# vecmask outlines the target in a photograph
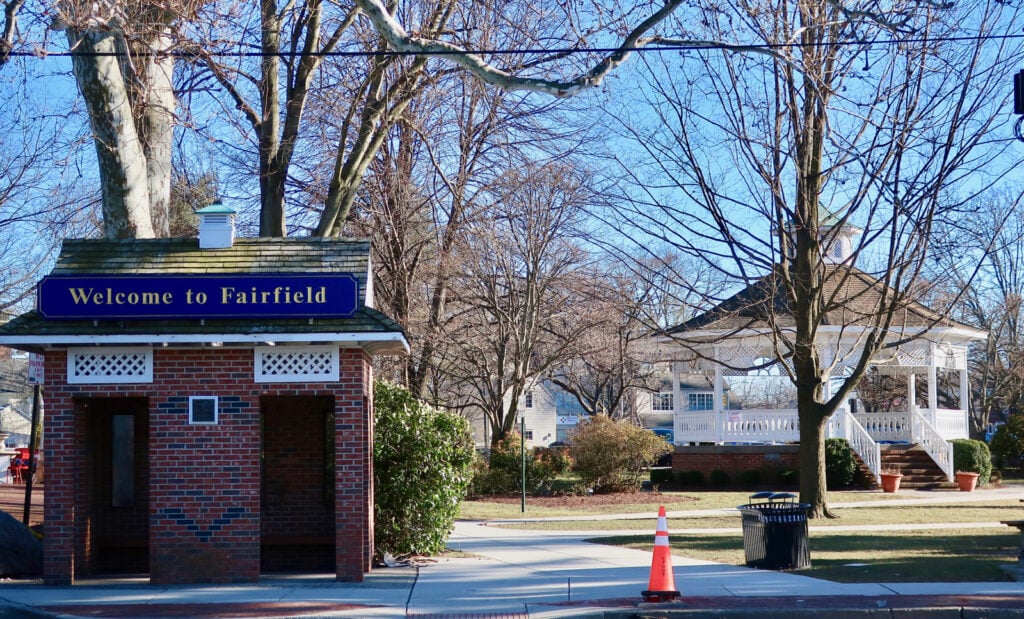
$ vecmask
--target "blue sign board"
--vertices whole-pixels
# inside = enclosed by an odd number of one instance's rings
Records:
[[[349,273],[296,274],[269,273],[265,274],[195,275],[189,274],[140,275],[51,275],[46,277],[38,284],[37,309],[45,319],[161,319],[184,318],[196,319],[215,318],[350,318],[360,307],[358,279]]]

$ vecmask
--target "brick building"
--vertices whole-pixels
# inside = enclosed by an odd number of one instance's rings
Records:
[[[402,328],[374,308],[368,242],[337,239],[234,239],[232,215],[204,219],[199,239],[66,240],[53,272],[40,283],[38,308],[0,327],[0,345],[45,354],[45,581],[59,585],[106,573],[148,573],[152,583],[253,582],[264,572],[281,570],[334,571],[340,580],[362,580],[373,558],[372,425],[372,355],[408,352]]]

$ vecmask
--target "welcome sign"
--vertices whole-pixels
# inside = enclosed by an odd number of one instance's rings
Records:
[[[136,275],[49,275],[39,283],[37,291],[37,309],[45,319],[59,319],[282,318],[344,318],[353,316],[360,307],[358,279],[350,273],[290,274],[272,273],[265,274],[196,275],[192,274]]]

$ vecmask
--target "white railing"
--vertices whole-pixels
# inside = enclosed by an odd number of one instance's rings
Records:
[[[937,432],[946,440],[951,440],[955,438],[969,438],[969,434],[967,414],[964,410],[937,409],[935,419],[932,423]]]
[[[877,483],[880,483],[881,463],[881,453],[879,445],[858,421],[855,415],[848,414],[845,409],[840,409],[829,419],[828,432],[828,437],[842,438],[846,439],[855,453],[859,456],[865,465],[871,472]]]
[[[912,441],[912,414],[908,412],[888,412],[886,413],[858,413],[853,416],[872,438],[877,441],[908,442]]]
[[[724,442],[791,442],[799,440],[799,423],[797,410],[745,410],[727,410],[724,415]]]
[[[877,479],[881,471],[881,456],[878,442],[885,441],[918,443],[924,449],[951,481],[954,477],[952,447],[947,440],[966,435],[966,417],[962,411],[940,410],[933,412],[939,428],[929,422],[920,412],[901,412],[849,414],[845,409],[840,409],[829,421],[828,436],[846,438],[854,450]],[[673,417],[676,443],[774,443],[799,441],[799,423],[797,410],[727,410],[717,414],[712,411],[691,411],[678,413]]]
[[[689,411],[675,414],[673,422],[675,443],[690,442],[694,443],[705,442],[715,443],[720,441],[716,414],[712,411]]]
[[[953,450],[952,444],[944,439],[936,429],[924,416],[918,414],[913,417],[913,429],[914,442],[921,446],[947,477],[948,481],[953,481],[954,477]]]

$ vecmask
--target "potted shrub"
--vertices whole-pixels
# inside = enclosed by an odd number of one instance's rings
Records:
[[[961,473],[974,474],[974,486],[983,486],[988,483],[992,468],[991,455],[987,444],[981,441],[969,439],[955,439],[951,442],[953,446],[953,463],[957,483],[961,490],[967,491],[960,481]],[[965,485],[970,483],[965,474]]]
[[[880,477],[883,491],[887,493],[895,493],[899,488],[902,477],[902,473],[897,469],[891,468],[889,469],[885,469],[880,473]]]
[[[979,473],[966,471],[956,471],[955,476],[956,482],[960,491],[970,492],[974,490],[976,486],[979,477]]]

